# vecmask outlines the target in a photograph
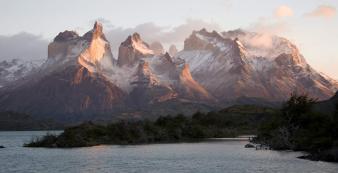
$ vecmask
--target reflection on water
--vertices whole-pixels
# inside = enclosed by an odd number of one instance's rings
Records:
[[[253,149],[247,149],[243,147],[246,143],[245,141],[219,141],[195,143],[163,144],[138,145],[120,146],[98,146],[86,148],[64,149],[26,148],[21,147],[23,143],[27,142],[34,136],[40,136],[47,132],[0,132],[0,145],[4,145],[6,148],[0,150],[0,172],[47,172],[51,173],[58,172],[154,172],[158,173],[187,172],[234,172],[238,173],[267,172],[295,172],[299,173],[316,172],[329,172],[336,173],[338,169],[338,164],[323,162],[315,162],[295,158],[302,153],[291,152],[263,151],[257,151]]]

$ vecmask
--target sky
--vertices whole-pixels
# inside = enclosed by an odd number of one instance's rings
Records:
[[[15,58],[45,58],[47,54],[47,46],[58,33],[65,30],[74,30],[81,34],[91,29],[95,20],[102,22],[104,26],[104,31],[112,45],[112,49],[115,54],[119,44],[130,34],[138,31],[147,42],[160,41],[167,47],[172,43],[181,48],[185,38],[194,30],[204,29],[222,31],[240,28],[252,31],[279,35],[287,38],[297,45],[301,52],[312,67],[338,80],[338,18],[337,14],[338,0],[183,0],[98,0],[0,0],[0,59]]]

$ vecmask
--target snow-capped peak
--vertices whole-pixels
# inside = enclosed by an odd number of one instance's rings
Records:
[[[278,100],[284,99],[292,92],[296,90],[302,91],[311,92],[314,97],[321,98],[326,98],[332,94],[338,87],[337,83],[322,76],[308,65],[296,46],[286,39],[278,36],[273,35],[250,32],[239,30],[224,32],[221,35],[216,32],[209,32],[204,29],[199,31],[195,31],[184,41],[184,50],[178,53],[175,58],[180,58],[184,59],[186,63],[190,65],[192,76],[208,90],[214,95],[218,95],[220,99],[228,99],[242,97],[259,97],[271,100],[275,99]]]
[[[215,31],[209,32],[205,29],[203,29],[199,31],[193,31],[189,38],[187,38],[184,42],[184,50],[215,50],[226,51],[230,45],[232,40],[230,39],[224,39],[219,33]]]
[[[223,37],[226,39],[233,39],[240,40],[242,47],[244,47],[248,54],[248,56],[255,57],[261,57],[266,58],[270,60],[272,60],[282,54],[294,54],[292,55],[300,54],[296,46],[293,44],[288,40],[284,38],[274,35],[263,33],[250,32],[239,29],[231,31],[223,32],[222,33]],[[301,63],[302,59],[296,60]]]
[[[50,71],[57,70],[62,67],[73,65],[80,65],[86,68],[91,72],[95,72],[107,69],[111,69],[114,63],[114,59],[111,51],[109,43],[106,39],[103,33],[103,27],[99,22],[95,22],[93,29],[84,34],[82,37],[78,36],[76,32],[72,31],[66,31],[58,34],[55,38],[53,42],[49,44],[48,49],[48,58],[46,62],[43,66],[46,69]]]
[[[144,42],[143,41],[138,33],[134,33],[131,38],[132,40],[132,46],[138,51],[145,55],[152,54],[154,54],[153,50],[150,49],[148,44]]]
[[[101,23],[97,21],[95,21],[93,29],[95,32],[102,33],[103,31],[103,27]]]
[[[147,43],[142,40],[140,35],[138,33],[134,33],[134,34],[128,36],[128,38],[123,42],[121,44],[119,48],[118,63],[119,66],[123,66],[125,65],[132,66],[142,58],[149,56],[153,56],[154,55],[154,51],[150,49],[150,47]]]
[[[107,69],[112,68],[113,62],[113,56],[111,52],[110,46],[108,41],[106,40],[102,30],[103,30],[102,24],[98,23],[100,22],[95,22],[94,26],[92,31],[91,31],[84,35],[90,35],[92,36],[89,42],[89,46],[79,55],[78,61],[82,66],[86,67],[89,71],[94,72],[103,68]]]
[[[215,31],[210,32],[205,29],[193,32],[184,42],[184,49],[178,53],[175,46],[171,46],[170,54],[165,52],[160,42],[155,42],[150,46],[142,40],[140,34],[134,33],[120,44],[117,64],[116,66],[111,52],[109,43],[103,33],[103,28],[101,24],[96,22],[91,30],[82,36],[72,31],[61,32],[48,47],[48,59],[41,71],[47,69],[52,72],[62,72],[67,68],[73,71],[79,69],[82,75],[86,72],[92,76],[100,76],[118,87],[132,98],[143,96],[169,99],[180,98],[192,101],[207,100],[215,97],[223,103],[230,102],[241,97],[262,98],[271,101],[279,101],[285,99],[289,93],[295,90],[311,92],[312,96],[322,99],[331,96],[338,88],[338,82],[320,74],[309,66],[295,45],[281,37],[238,30],[219,33]],[[14,66],[8,69],[13,71]]]

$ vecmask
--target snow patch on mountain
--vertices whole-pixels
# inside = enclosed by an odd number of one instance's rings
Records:
[[[184,49],[175,56],[176,59],[180,58],[190,65],[192,76],[209,91],[213,94],[217,96],[222,100],[243,97],[258,97],[270,100],[283,100],[288,97],[290,93],[295,91],[309,94],[320,99],[325,99],[331,96],[338,88],[337,82],[327,76],[323,76],[308,65],[296,46],[286,39],[281,37],[243,31],[239,30],[224,32],[220,34],[215,31],[209,32],[204,29],[199,31],[195,31],[185,40]]]
[[[14,59],[10,60],[5,60],[0,62],[0,86],[5,86],[12,82],[16,81],[25,77],[29,75],[34,72],[38,71],[39,68],[44,61],[45,60],[29,60],[17,59]]]

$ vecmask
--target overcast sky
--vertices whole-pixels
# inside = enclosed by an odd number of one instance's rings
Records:
[[[99,19],[104,25],[104,30],[112,45],[112,49],[116,50],[118,45],[130,34],[136,31],[142,34],[147,42],[160,41],[167,46],[173,43],[181,47],[184,39],[193,29],[198,30],[204,27],[210,30],[214,29],[218,31],[229,30],[240,28],[261,32],[275,34],[286,37],[297,45],[309,63],[316,69],[338,79],[338,18],[337,14],[338,0],[202,0],[138,0],[60,0],[56,1],[48,0],[0,0],[0,59],[15,58],[45,58],[47,54],[47,45],[60,31],[69,30],[74,30],[82,34],[91,29],[94,21]]]

